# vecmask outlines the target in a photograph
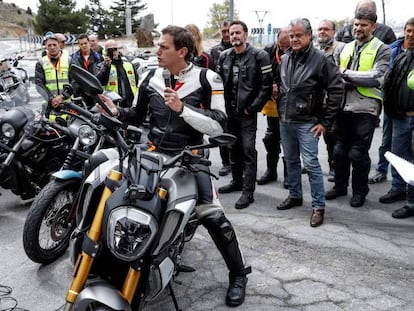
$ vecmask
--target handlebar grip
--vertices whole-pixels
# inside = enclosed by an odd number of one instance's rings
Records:
[[[64,104],[63,105],[72,110],[77,112],[78,114],[87,118],[91,120],[94,115],[94,114],[90,112],[71,102],[66,101],[62,103]]]
[[[211,166],[212,164],[213,163],[209,160],[204,158],[201,158],[199,164],[206,166]]]

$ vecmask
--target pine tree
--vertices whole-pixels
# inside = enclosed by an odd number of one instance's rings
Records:
[[[114,33],[111,35],[124,35],[126,32],[126,22],[125,20],[126,16],[125,12],[127,2],[131,9],[132,25],[132,29],[133,33],[139,26],[140,22],[139,12],[147,8],[147,4],[139,5],[142,0],[114,0],[114,6],[109,7],[111,8],[112,24],[113,22],[112,28]]]
[[[59,33],[67,33],[78,34],[86,31],[88,21],[85,16],[89,9],[87,7],[75,12],[76,0],[39,0],[38,13],[33,23],[35,31],[39,34],[43,34],[48,31]]]

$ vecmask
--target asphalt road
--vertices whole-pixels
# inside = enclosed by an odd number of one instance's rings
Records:
[[[295,310],[318,311],[346,310],[375,311],[379,310],[406,311],[413,310],[414,300],[414,273],[413,269],[414,247],[414,219],[396,220],[391,217],[391,211],[401,206],[403,202],[386,205],[378,203],[378,197],[387,192],[391,181],[371,186],[365,206],[353,209],[349,204],[349,196],[333,201],[328,201],[324,225],[315,229],[309,226],[310,210],[310,193],[306,174],[302,175],[304,188],[304,206],[278,212],[274,207],[287,197],[288,192],[283,188],[281,179],[274,183],[256,188],[255,201],[249,208],[240,211],[233,208],[239,193],[221,195],[221,200],[227,214],[236,228],[245,259],[254,269],[249,278],[246,300],[237,310]],[[19,308],[34,311],[49,311],[56,310],[63,305],[65,294],[70,284],[71,264],[66,256],[47,266],[36,265],[27,258],[22,247],[22,231],[25,218],[31,202],[24,202],[7,191],[1,191],[0,203],[0,285],[11,287],[12,293],[6,296],[16,299]],[[196,272],[179,275],[177,284],[173,284],[180,307],[184,310],[228,310],[224,302],[227,285],[227,272],[223,261],[204,228],[199,228],[193,240],[187,244],[184,256],[184,263],[195,268]],[[258,166],[259,176],[266,169],[262,139],[266,120],[260,116],[257,145],[260,160]],[[149,310],[174,310],[169,295],[162,295],[146,309]],[[381,128],[377,128],[371,152],[374,167],[378,157],[377,151],[381,136]],[[325,145],[320,141],[320,159],[325,175],[328,171]],[[220,166],[218,151],[214,150],[211,155],[213,162],[212,170],[217,172]],[[0,298],[0,310],[6,309],[14,302]],[[217,187],[227,183],[231,178],[226,176],[216,182]],[[333,185],[326,181],[324,188],[328,189]],[[279,175],[282,176],[283,168],[279,162]]]

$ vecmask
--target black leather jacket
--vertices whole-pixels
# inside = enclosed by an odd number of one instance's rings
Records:
[[[281,58],[280,75],[278,102],[279,115],[282,121],[309,122],[320,123],[326,128],[331,128],[336,117],[343,100],[344,85],[338,67],[331,61],[327,57],[324,52],[314,48],[312,42],[305,50],[296,54],[290,47]],[[325,91],[327,96],[324,104]]]
[[[236,110],[241,113],[246,109],[250,114],[259,113],[269,98],[270,99],[272,91],[272,85],[273,77],[268,53],[263,50],[253,47],[247,43],[247,48],[242,53],[239,76],[238,91],[238,98],[233,100],[232,96],[233,80],[232,73],[235,54],[234,48],[227,49],[220,54],[217,71],[223,79],[226,108],[229,112],[232,101],[236,103]]]
[[[226,119],[223,96],[223,86],[220,77],[213,71],[198,67],[191,64],[181,73],[175,89],[178,95],[185,105],[182,113],[174,112],[166,106],[164,97],[165,81],[162,68],[154,69],[144,73],[139,89],[136,107],[128,108],[120,108],[120,120],[140,126],[148,116],[149,119],[149,132],[148,137],[152,144],[164,152],[180,151],[187,145],[195,145],[203,142],[203,134],[212,134],[207,132],[208,129],[217,129],[217,132],[222,132]],[[201,129],[196,129],[199,124]]]

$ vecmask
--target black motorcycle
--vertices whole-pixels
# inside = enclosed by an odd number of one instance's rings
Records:
[[[0,60],[0,108],[7,110],[17,106],[28,104],[30,100],[30,96],[28,91],[29,85],[29,79],[26,70],[22,68],[18,65],[23,56],[21,56],[14,58],[6,58]]]
[[[62,165],[75,139],[75,135],[71,129],[65,126],[50,120],[42,116],[23,106],[19,106],[6,111],[0,118],[0,186],[5,189],[9,189],[24,200],[33,198],[48,182],[51,174],[59,169]]]

